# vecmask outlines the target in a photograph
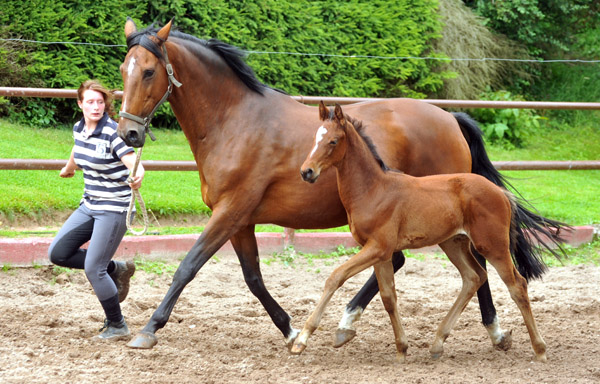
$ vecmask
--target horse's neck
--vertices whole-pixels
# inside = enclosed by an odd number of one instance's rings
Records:
[[[221,131],[229,121],[227,116],[232,114],[242,97],[243,92],[249,92],[233,75],[222,69],[211,68],[210,60],[201,61],[185,47],[185,43],[172,42],[178,54],[169,56],[176,72],[175,77],[184,85],[174,89],[169,101],[175,115],[188,141],[198,163],[207,152],[202,150],[201,145],[211,145],[211,136],[216,133],[222,135]],[[240,92],[236,91],[235,87],[240,87]]]
[[[367,198],[371,189],[381,185],[381,179],[385,177],[385,173],[382,169],[365,142],[354,128],[348,128],[346,136],[346,152],[342,160],[336,165],[338,186],[342,202],[348,210],[351,204],[359,204],[362,199]]]

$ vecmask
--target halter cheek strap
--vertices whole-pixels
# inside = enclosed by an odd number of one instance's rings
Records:
[[[148,133],[152,141],[156,141],[156,138],[150,129],[150,123],[152,118],[156,111],[168,98],[172,92],[173,86],[174,84],[177,88],[183,85],[175,79],[173,70],[172,66],[169,61],[167,51],[165,46],[163,43],[162,50],[166,65],[165,65],[169,83],[167,90],[159,102],[155,106],[151,112],[145,117],[141,117],[124,111],[119,111],[119,116],[133,121],[144,127],[144,131]]]

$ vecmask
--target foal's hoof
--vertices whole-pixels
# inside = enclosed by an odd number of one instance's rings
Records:
[[[336,331],[333,347],[338,348],[344,345],[353,339],[356,335],[356,330],[350,329],[338,328]]]
[[[510,330],[504,332],[499,342],[495,344],[494,343],[494,348],[498,350],[507,351],[512,347],[512,330]]]
[[[545,352],[537,355],[536,354],[535,361],[537,362],[546,363],[547,361],[546,353]]]
[[[157,337],[153,333],[145,332],[141,332],[127,344],[127,347],[137,349],[150,349],[154,347],[158,342]]]
[[[443,353],[444,352],[431,352],[430,355],[432,360],[438,360],[442,357]]]
[[[300,343],[295,343],[290,350],[291,354],[296,355],[298,355],[302,353],[306,347],[306,344]]]
[[[397,352],[396,356],[397,362],[401,364],[405,364],[406,362],[406,354],[404,353]]]

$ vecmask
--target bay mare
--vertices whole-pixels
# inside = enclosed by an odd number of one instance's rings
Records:
[[[121,66],[124,91],[119,120],[118,133],[128,145],[142,148],[153,112],[164,100],[168,101],[188,141],[198,167],[203,201],[212,209],[212,215],[201,235],[178,267],[168,292],[145,326],[128,345],[134,348],[152,348],[157,342],[156,331],[165,326],[182,291],[202,267],[226,241],[230,240],[238,257],[248,287],[261,303],[290,347],[298,332],[292,326],[290,317],[268,292],[261,276],[257,244],[254,232],[255,224],[272,223],[285,227],[314,229],[340,226],[348,223],[345,210],[336,193],[335,171],[324,174],[319,185],[309,186],[301,180],[298,170],[311,146],[314,128],[319,122],[315,107],[303,105],[285,94],[262,84],[243,60],[243,55],[237,48],[214,39],[206,41],[171,29],[172,21],[159,29],[151,27],[140,31],[129,18],[125,24],[128,52]],[[448,173],[472,172],[480,174],[502,186],[505,182],[487,158],[479,128],[466,114],[452,114],[424,102],[410,99],[390,99],[349,105],[346,111],[375,129],[367,132],[378,147],[381,157],[389,166],[415,176]],[[372,276],[347,307],[336,335],[335,345],[339,346],[355,337],[355,323],[378,290],[376,276]],[[528,228],[549,247],[559,240],[558,233],[561,223],[545,219],[519,204],[516,214],[518,223],[518,242],[531,246],[523,231]],[[483,322],[495,347],[510,349],[510,333],[500,327],[487,282],[477,291]],[[528,279],[540,277],[546,268],[535,252],[529,252],[534,257],[516,261],[520,272]],[[404,256],[399,251],[392,257],[395,271],[404,264]],[[483,266],[486,261],[477,255]]]
[[[372,266],[375,270],[383,304],[391,319],[399,361],[405,362],[408,345],[399,317],[392,261],[393,253],[404,249],[419,248],[438,244],[460,272],[463,282],[462,288],[454,304],[438,328],[431,350],[432,357],[437,359],[442,356],[444,342],[449,335],[458,318],[477,290],[487,279],[487,274],[471,254],[471,249],[475,249],[493,265],[522,313],[537,360],[546,362],[546,345],[535,324],[527,291],[527,282],[515,268],[510,255],[525,251],[516,247],[515,196],[479,175],[466,173],[414,177],[401,172],[391,171],[380,158],[369,138],[362,133],[363,124],[344,113],[338,104],[331,112],[321,101],[318,113],[323,123],[316,132],[314,145],[300,169],[304,181],[315,183],[321,174],[331,167],[335,168],[339,195],[347,213],[350,229],[355,240],[363,246],[360,251],[333,271],[327,280],[322,296],[291,349],[291,353],[300,354],[306,349],[308,338],[317,328],[327,305],[334,293],[346,280]]]

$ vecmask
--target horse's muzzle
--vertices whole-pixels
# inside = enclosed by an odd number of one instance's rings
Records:
[[[314,183],[318,179],[319,175],[314,172],[312,168],[306,168],[308,169],[301,170],[301,175],[303,180],[310,183]]]
[[[141,134],[136,130],[128,130],[125,135],[125,136],[124,140],[128,145],[136,148],[143,147],[143,146],[145,142],[145,132],[142,131]]]
[[[144,127],[134,122],[132,123],[126,121],[123,127],[119,126],[117,130],[118,136],[129,146],[136,148],[143,147],[145,143],[145,134]]]

